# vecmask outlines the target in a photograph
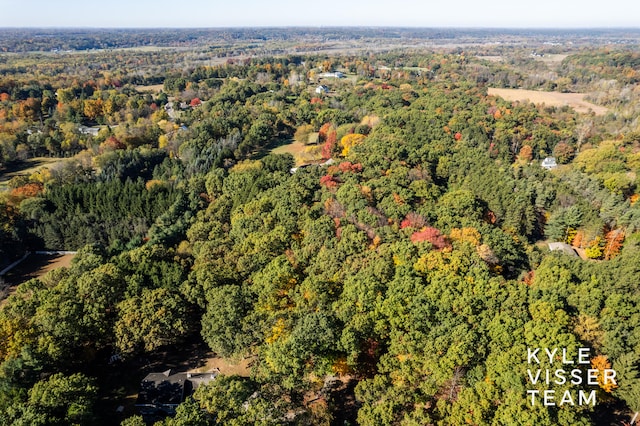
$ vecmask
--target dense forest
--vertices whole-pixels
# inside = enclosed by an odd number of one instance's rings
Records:
[[[107,378],[113,354],[124,371],[160,351],[178,351],[185,343],[199,342],[224,359],[252,358],[249,377],[222,375],[196,392],[156,425],[350,424],[373,425],[582,425],[627,423],[640,408],[640,213],[638,177],[640,166],[639,90],[640,53],[623,45],[586,49],[579,43],[568,53],[541,43],[534,56],[529,45],[479,45],[356,53],[282,53],[214,61],[211,46],[188,49],[0,54],[0,173],[7,177],[0,184],[0,267],[32,250],[77,250],[71,265],[19,284],[0,306],[0,425],[103,424],[143,425],[153,422],[134,413],[116,416],[104,408],[125,403],[126,395]],[[581,347],[591,354],[576,374],[593,370],[597,383],[531,379],[531,348],[564,348],[575,360]],[[588,100],[607,109],[607,114],[581,113],[569,107],[508,100],[488,94],[489,87],[539,89],[588,94]],[[79,35],[59,36],[75,49],[182,43],[182,35],[140,32],[97,33],[85,47]],[[20,31],[0,34],[13,51],[46,50],[52,45],[30,45]],[[532,403],[530,390],[556,392],[554,404]],[[540,369],[563,368],[558,358],[540,356]],[[578,404],[578,394],[594,391],[594,404]],[[245,46],[246,39],[229,37],[219,42]],[[548,156],[558,163],[551,171],[540,166]],[[564,251],[549,251],[549,243],[563,243]],[[610,368],[616,371],[615,384],[605,380]],[[564,53],[556,63],[539,59]],[[136,381],[150,371],[138,370]]]

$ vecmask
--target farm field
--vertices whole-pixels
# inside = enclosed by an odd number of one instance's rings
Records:
[[[531,90],[517,89],[489,88],[487,94],[501,97],[509,101],[528,101],[537,104],[543,104],[556,107],[569,106],[581,113],[588,113],[592,111],[597,115],[605,115],[609,109],[594,104],[584,100],[586,93],[571,93],[549,92]]]

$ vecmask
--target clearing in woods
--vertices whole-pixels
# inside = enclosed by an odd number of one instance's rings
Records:
[[[36,157],[8,165],[5,169],[0,170],[0,187],[6,187],[9,180],[16,176],[28,176],[45,167],[51,167],[55,164],[64,162],[65,158],[47,157]]]
[[[288,153],[292,154],[295,160],[295,165],[298,166],[304,164],[321,160],[322,156],[318,154],[321,149],[321,145],[306,145],[298,141],[294,141],[290,143],[283,144],[272,149],[270,153],[277,154],[283,154]]]
[[[535,59],[544,63],[548,66],[553,68],[554,67],[558,67],[562,62],[568,55],[566,54],[545,54],[542,56],[536,56]]]
[[[38,278],[50,271],[57,268],[64,267],[69,267],[75,254],[42,255],[38,254],[32,254],[3,277],[6,284],[5,288],[0,290],[0,307],[2,307],[6,301],[6,297],[14,293],[17,286],[22,283],[34,278]]]
[[[530,90],[518,89],[489,88],[487,94],[501,97],[509,101],[528,101],[537,104],[543,104],[556,107],[569,106],[578,112],[583,113],[588,113],[592,111],[597,115],[603,115],[607,113],[608,109],[604,107],[593,104],[584,100],[586,93],[570,93],[550,92]]]
[[[164,85],[162,84],[158,84],[154,85],[140,85],[135,87],[136,91],[141,92],[146,92],[159,93],[164,90]]]

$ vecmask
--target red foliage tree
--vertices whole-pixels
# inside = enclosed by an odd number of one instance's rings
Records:
[[[455,133],[454,137],[456,141],[458,141],[462,138],[462,134],[460,132],[456,132],[458,133]]]
[[[417,213],[413,212],[409,212],[401,223],[400,228],[403,229],[409,227],[417,229],[421,229],[427,225],[427,223],[423,216]]]
[[[336,130],[332,129],[327,133],[325,141],[322,147],[322,157],[325,161],[331,158],[337,142],[337,135]]]
[[[115,137],[113,136],[108,137],[103,143],[100,144],[100,150],[101,152],[118,150],[127,148],[125,144],[124,144]]]
[[[446,236],[442,235],[438,229],[431,227],[425,227],[420,231],[416,232],[411,235],[411,241],[415,243],[420,242],[427,242],[431,243],[434,248],[438,250],[448,247],[450,247],[450,245],[446,238]]]
[[[198,98],[196,97],[191,100],[190,105],[192,107],[196,107],[201,105],[202,103],[202,101]]]
[[[342,162],[338,165],[338,169],[342,172],[345,173],[350,172],[357,173],[362,171],[362,167],[361,163],[355,163],[355,164],[348,161],[344,162]]]
[[[320,184],[327,187],[328,188],[333,188],[337,186],[337,182],[333,179],[333,176],[329,175],[325,175],[320,178]]]

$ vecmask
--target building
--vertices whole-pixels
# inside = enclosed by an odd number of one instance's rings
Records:
[[[329,89],[328,87],[324,85],[320,85],[315,89],[315,93],[318,94],[324,94],[329,93]]]
[[[216,378],[217,373],[179,373],[171,374],[171,370],[167,370],[159,373],[150,373],[141,382],[137,400],[135,405],[142,416],[153,416],[174,415],[176,411],[177,406],[195,391],[200,385],[207,384]]]
[[[100,127],[89,127],[83,125],[79,126],[78,131],[82,134],[90,135],[95,137],[96,136],[97,136],[100,130]]]
[[[546,169],[549,170],[555,169],[557,167],[557,163],[555,158],[553,157],[547,157],[541,162],[541,167]]]
[[[344,73],[343,73],[339,71],[334,71],[336,72],[328,72],[320,74],[319,77],[324,78],[339,78],[337,79],[343,78],[345,77]]]
[[[578,257],[578,255],[573,247],[568,244],[560,242],[552,242],[554,243],[549,243],[549,250],[552,251],[558,251],[563,253],[564,254],[574,257]]]

